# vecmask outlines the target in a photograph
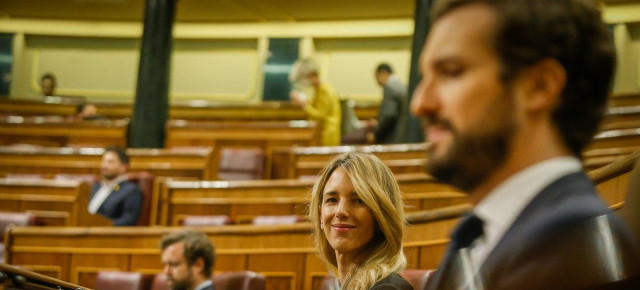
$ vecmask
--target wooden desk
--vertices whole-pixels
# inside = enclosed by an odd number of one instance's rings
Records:
[[[22,212],[26,211],[31,212],[36,216],[36,223],[39,225],[52,226],[97,226],[110,224],[107,220],[89,214],[86,209],[89,200],[90,192],[90,185],[79,181],[55,180],[18,180],[0,179],[0,210],[15,212]]]
[[[96,147],[117,146],[126,147],[126,136],[129,119],[124,119],[115,121],[105,120],[74,122],[55,117],[28,117],[10,116],[8,117],[0,117],[0,145],[8,145],[16,143],[38,144],[39,145],[55,147],[76,146],[92,146]]]
[[[56,277],[87,287],[94,287],[96,273],[103,270],[133,271],[148,274],[160,273],[162,268],[158,246],[162,235],[180,228],[160,227],[140,228],[52,228],[21,227],[8,230],[7,261],[12,264],[26,266],[37,272]],[[280,289],[286,290],[303,289],[311,290],[313,285],[317,285],[326,274],[326,270],[313,252],[310,236],[311,228],[307,223],[285,226],[254,226],[248,225],[199,228],[215,243],[217,256],[215,271],[239,271],[248,270],[262,273],[267,277],[266,290]],[[448,233],[456,223],[462,211],[459,210],[453,214],[441,215],[436,219],[427,219],[427,222],[416,223],[408,227],[405,238],[405,252],[408,258],[410,268],[433,269],[441,258],[448,242]],[[467,211],[467,207],[461,209]]]
[[[265,167],[264,177],[268,180],[270,173],[272,151],[276,148],[288,147],[296,145],[303,146],[312,146],[320,143],[320,137],[321,127],[314,122],[304,121],[283,121],[261,122],[252,121],[242,122],[192,122],[181,120],[176,120],[168,122],[165,147],[206,146],[214,148],[212,163],[212,174],[210,179],[217,179],[220,150],[224,148],[259,148],[265,152]]]
[[[160,195],[158,225],[177,226],[186,215],[227,215],[237,220],[246,220],[258,215],[305,215],[307,209],[306,205],[310,190],[314,183],[314,180],[293,180],[222,181],[171,181],[166,183]],[[467,202],[466,197],[452,187],[442,184],[425,174],[405,174],[396,177],[405,196],[408,210],[413,211],[463,203]]]
[[[372,153],[381,159],[395,174],[408,173],[425,172],[428,143],[418,143],[416,144],[371,145],[361,146],[344,146],[322,147],[295,147],[290,150],[290,154],[288,159],[289,178],[298,178],[302,176],[317,175],[328,163],[332,158],[339,154],[347,152],[357,152]]]
[[[104,148],[23,148],[7,146],[0,146],[0,173],[32,173],[50,175],[61,173],[75,173],[100,174],[101,157],[104,152]],[[213,150],[209,148],[191,149],[126,149],[130,159],[131,171],[146,171],[156,176],[187,177],[193,177],[201,179],[208,179],[210,175],[211,154]]]
[[[298,107],[289,102],[264,102],[253,104],[219,104],[203,101],[192,101],[172,104],[169,109],[169,118],[206,121],[235,120],[299,120],[307,118],[306,114]],[[76,114],[76,104],[64,104],[46,103],[41,101],[12,99],[0,99],[0,114],[14,114],[22,116],[34,116],[53,115],[69,117]],[[94,103],[97,107],[99,115],[112,119],[130,118],[132,110],[131,104],[121,103]],[[362,120],[367,120],[376,117],[379,109],[379,104],[356,104],[354,109],[357,117]]]
[[[586,150],[600,149],[613,148],[636,147],[640,147],[640,128],[633,128],[631,129],[623,129],[615,130],[603,131],[597,134],[589,145],[588,145]]]

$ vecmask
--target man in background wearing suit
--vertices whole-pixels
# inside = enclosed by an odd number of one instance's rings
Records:
[[[41,81],[40,83],[42,92],[45,97],[48,96],[53,96],[55,95],[56,83],[56,79],[54,75],[50,73],[47,73],[41,77]]]
[[[102,157],[101,169],[103,178],[102,182],[93,186],[90,201],[88,207],[88,211],[92,214],[98,213],[111,219],[115,226],[136,226],[141,210],[143,196],[137,185],[126,180],[126,175],[129,165],[129,158],[123,148],[114,147],[107,147]]]
[[[627,228],[598,196],[592,183],[581,169],[580,153],[591,140],[605,111],[615,64],[614,50],[609,33],[593,0],[445,0],[436,3],[433,12],[433,25],[421,55],[420,66],[423,78],[414,93],[410,110],[427,123],[425,134],[431,144],[427,169],[435,178],[467,191],[474,208],[452,233],[449,249],[426,289],[569,289],[637,283],[639,255],[638,248]]]
[[[186,230],[168,234],[163,237],[161,242],[162,256],[162,262],[164,266],[164,274],[166,275],[168,286],[173,290],[213,290],[215,289],[211,279],[212,272],[215,261],[215,248],[211,242],[205,234],[191,230]]]
[[[383,89],[383,99],[380,106],[380,110],[377,119],[371,120],[370,125],[372,128],[376,143],[382,144],[401,143],[406,142],[406,135],[409,111],[407,88],[395,75],[390,65],[383,63],[378,66],[376,70],[375,75],[377,82]]]

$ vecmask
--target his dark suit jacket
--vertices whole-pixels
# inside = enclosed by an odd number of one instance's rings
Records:
[[[639,269],[640,256],[637,245],[626,227],[616,215],[611,212],[598,196],[591,182],[584,173],[574,173],[563,177],[549,185],[528,204],[489,255],[480,269],[479,278],[485,289],[579,289],[606,284],[613,280],[609,274],[617,261],[624,275],[637,277]],[[461,281],[457,254],[448,253],[436,272],[425,289],[456,289]],[[606,254],[608,247],[605,239],[607,231],[612,233],[619,254],[618,259],[613,259],[613,264],[607,263]]]
[[[406,138],[409,114],[409,104],[407,92],[407,87],[397,78],[393,77],[388,80],[384,87],[383,94],[383,99],[380,106],[380,110],[377,118],[378,124],[374,132],[377,143],[385,144],[392,143],[402,143],[406,142]]]
[[[133,226],[137,225],[138,220],[142,205],[143,197],[141,192],[137,185],[131,182],[125,181],[119,183],[119,189],[111,192],[111,193],[98,209],[97,213],[110,218],[115,226]],[[94,184],[92,188],[91,199],[92,199],[102,184]]]

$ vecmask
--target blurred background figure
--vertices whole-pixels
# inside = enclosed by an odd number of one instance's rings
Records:
[[[129,158],[124,149],[116,147],[107,147],[102,157],[101,169],[103,177],[102,182],[93,186],[88,207],[88,211],[92,214],[100,214],[111,219],[115,226],[133,226],[137,225],[143,200],[142,193],[136,184],[126,180],[126,174],[129,168]]]
[[[76,112],[75,119],[79,121],[81,121],[87,119],[95,118],[97,115],[97,109],[96,105],[83,103],[76,106]]]
[[[41,78],[40,84],[43,96],[54,96],[57,82],[56,84],[56,79],[54,75],[50,73],[45,73]]]
[[[383,88],[383,98],[380,107],[379,113],[377,118],[369,121],[369,126],[373,132],[369,136],[370,143],[388,144],[393,143],[405,143],[409,116],[409,101],[407,91],[407,87],[398,79],[390,65],[386,63],[382,63],[376,68],[375,75],[378,85]]]
[[[322,132],[322,146],[335,146],[340,145],[341,131],[340,133],[341,121],[341,111],[339,101],[332,87],[327,83],[321,81],[318,72],[318,67],[315,61],[309,58],[296,61],[289,75],[289,79],[297,89],[294,89],[290,94],[291,101],[302,108],[308,115],[310,119],[315,120],[321,123],[323,127]],[[310,88],[314,94],[312,97],[308,97],[302,90]]]

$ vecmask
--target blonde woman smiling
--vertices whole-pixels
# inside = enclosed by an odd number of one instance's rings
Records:
[[[349,290],[381,290],[385,289],[412,290],[412,286],[397,274],[406,267],[406,259],[403,252],[402,245],[405,223],[402,197],[397,183],[392,173],[376,156],[362,153],[346,153],[337,157],[323,170],[319,179],[313,187],[309,211],[309,217],[314,227],[315,249],[332,274],[338,278],[342,289]]]

